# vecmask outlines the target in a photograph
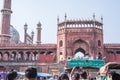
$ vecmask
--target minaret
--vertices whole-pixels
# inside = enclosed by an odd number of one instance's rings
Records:
[[[28,27],[27,23],[25,23],[24,28],[24,43],[26,44],[27,43],[26,39],[27,35],[27,25]]]
[[[41,29],[41,25],[40,21],[37,25],[37,39],[36,43],[39,44],[41,44],[41,31],[42,27]]]
[[[32,30],[31,34],[32,42],[33,44],[34,36],[34,32]]]
[[[0,43],[2,44],[6,44],[10,43],[10,26],[11,12],[12,14],[11,7],[11,0],[5,0],[3,1],[4,3],[2,11],[1,9],[2,17],[0,28]]]

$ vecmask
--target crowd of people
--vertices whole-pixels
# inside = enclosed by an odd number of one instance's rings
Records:
[[[49,79],[45,77],[43,78],[42,79],[43,80],[120,80],[120,74],[117,73],[113,71],[107,73],[106,76],[107,77],[101,76],[101,78],[97,77],[91,78],[89,77],[87,71],[82,70],[82,68],[80,67],[73,67],[71,72],[69,73],[63,72],[63,73],[59,75],[55,75],[51,78],[49,78]],[[25,78],[21,80],[42,80],[40,79],[42,78],[37,77],[37,69],[32,67],[30,67],[26,69],[25,72]],[[17,71],[13,70],[12,70],[8,72],[7,76],[7,80],[20,80],[18,77],[18,75]]]
[[[31,67],[25,70],[25,78],[22,80],[37,80],[37,69],[32,67]],[[17,71],[13,70],[12,70],[8,72],[7,76],[7,80],[19,80]]]

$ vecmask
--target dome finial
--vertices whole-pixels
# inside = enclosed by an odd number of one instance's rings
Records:
[[[67,14],[65,12],[65,22],[67,19]]]
[[[57,16],[57,23],[59,23],[59,16]]]
[[[25,23],[24,28],[25,29],[27,29],[27,25],[28,27],[27,23]]]
[[[101,16],[101,21],[103,24],[103,16]]]
[[[40,20],[37,25],[38,27],[42,27],[41,26]]]
[[[24,26],[28,26],[26,22]]]
[[[93,13],[93,20],[95,20],[95,13]]]

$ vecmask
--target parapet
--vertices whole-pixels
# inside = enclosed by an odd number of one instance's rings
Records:
[[[85,19],[68,20],[66,19],[64,21],[60,22],[58,21],[57,25],[58,25],[58,30],[60,30],[60,29],[64,29],[64,28],[80,28],[83,27],[84,28],[84,27],[95,27],[95,28],[103,29],[103,23],[102,23],[102,18],[101,18],[101,21],[97,21],[97,20],[95,20],[95,18],[92,19],[86,19],[86,20]],[[59,19],[58,20],[59,20]]]

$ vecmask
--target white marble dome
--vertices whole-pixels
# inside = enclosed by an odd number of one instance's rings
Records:
[[[10,42],[12,43],[16,43],[17,45],[20,41],[20,37],[18,32],[11,24],[10,29],[10,33],[11,37]]]

